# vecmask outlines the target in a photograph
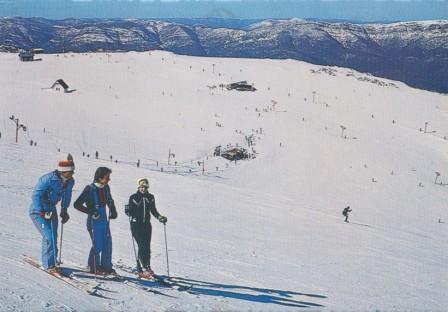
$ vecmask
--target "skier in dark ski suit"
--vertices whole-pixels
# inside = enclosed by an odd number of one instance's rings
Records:
[[[162,223],[166,225],[167,219],[165,216],[160,215],[156,208],[154,196],[148,192],[149,184],[148,179],[143,178],[138,180],[138,189],[136,193],[130,196],[129,203],[126,208],[125,213],[129,216],[132,234],[138,245],[138,254],[137,269],[141,277],[147,278],[151,278],[154,274],[151,268],[150,263],[151,250],[150,247],[152,231],[152,227],[150,221],[150,213]]]
[[[344,217],[345,215],[345,222],[347,222],[348,224],[349,220],[348,222],[349,213],[353,210],[349,207],[351,206],[347,206],[346,209],[345,207],[342,213]]]
[[[109,219],[117,219],[117,213],[108,183],[110,178],[111,170],[105,167],[100,167],[95,171],[94,183],[86,186],[83,191],[75,202],[73,207],[82,212],[88,214],[87,223],[87,229],[92,241],[92,246],[89,254],[88,263],[91,272],[98,274],[115,274],[115,270],[112,267],[112,240],[110,230]],[[106,211],[106,206],[109,206],[109,215]]]

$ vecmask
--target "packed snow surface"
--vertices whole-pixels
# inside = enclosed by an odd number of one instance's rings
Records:
[[[410,88],[401,83],[378,78],[343,68],[325,68],[297,61],[189,57],[155,51],[147,52],[40,55],[41,61],[20,63],[16,54],[0,54],[0,310],[17,311],[25,310],[82,311],[88,310],[283,311],[307,309],[327,311],[369,311],[382,310],[443,311],[448,304],[448,227],[447,199],[448,195],[448,98],[443,95]],[[194,286],[188,292],[165,288],[153,282],[142,282],[167,295],[144,292],[114,281],[102,281],[103,294],[111,299],[92,297],[24,263],[21,255],[28,254],[40,259],[41,237],[27,215],[32,189],[40,176],[55,169],[58,160],[69,152],[73,154],[76,166],[73,201],[92,180],[96,167],[107,166],[113,170],[110,186],[119,212],[119,218],[111,221],[114,261],[133,266],[135,262],[128,220],[123,210],[140,177],[148,177],[158,210],[168,217],[167,230],[170,274],[183,283]],[[86,265],[90,241],[85,225],[86,216],[70,207],[71,220],[64,226],[62,261],[67,264]],[[164,227],[153,218],[152,267],[157,273],[166,274]],[[237,144],[257,156],[253,159],[233,162],[212,155],[218,144],[224,148]],[[256,87],[256,92],[227,91],[219,85],[245,80]],[[70,86],[67,93],[49,89],[57,79],[62,79]],[[19,142],[15,144],[15,125],[9,118],[12,114],[27,128],[19,131]],[[342,209],[349,205],[353,210],[347,223],[343,222]],[[253,137],[255,145],[248,148],[245,137]]]

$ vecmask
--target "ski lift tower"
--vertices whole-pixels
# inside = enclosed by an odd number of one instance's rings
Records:
[[[16,127],[16,143],[18,143],[18,133],[21,128],[25,133],[27,129],[28,128],[24,125],[19,123],[19,118],[16,118],[13,114],[9,119],[13,121],[15,123]]]

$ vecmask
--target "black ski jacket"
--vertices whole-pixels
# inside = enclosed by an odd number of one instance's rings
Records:
[[[128,214],[131,218],[131,222],[135,224],[145,224],[150,222],[150,214],[151,214],[158,219],[160,215],[156,208],[155,204],[155,200],[153,195],[147,192],[143,194],[138,191],[136,193],[130,196],[129,201],[128,210],[129,208],[129,214]]]
[[[347,216],[349,212],[350,212],[353,210],[348,207],[346,207],[345,209],[344,207],[343,213],[342,211],[343,216]]]
[[[114,211],[116,215],[116,208],[111,193],[109,185],[107,185],[102,189],[96,187],[94,183],[86,186],[83,191],[79,196],[74,203],[74,208],[84,213],[91,214],[95,212],[98,207],[105,207],[106,205],[109,207],[110,211]]]

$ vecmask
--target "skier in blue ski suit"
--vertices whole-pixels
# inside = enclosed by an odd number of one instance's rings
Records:
[[[72,177],[75,168],[72,156],[69,153],[66,158],[58,162],[58,169],[43,176],[39,179],[33,191],[32,198],[32,202],[29,208],[29,215],[34,224],[42,236],[42,267],[52,273],[58,272],[56,265],[56,260],[58,252],[57,245],[57,236],[58,222],[56,205],[61,201],[61,209],[60,216],[64,224],[70,219],[67,210],[71,202],[72,190],[75,181]]]
[[[83,191],[74,203],[74,207],[80,211],[88,214],[87,223],[87,228],[92,242],[92,246],[89,254],[88,265],[92,273],[103,274],[112,274],[116,272],[112,269],[112,240],[110,230],[109,219],[117,219],[117,213],[108,183],[110,179],[111,169],[104,167],[99,167],[95,174],[94,183],[86,186]],[[109,215],[106,211],[106,206],[109,206]]]

